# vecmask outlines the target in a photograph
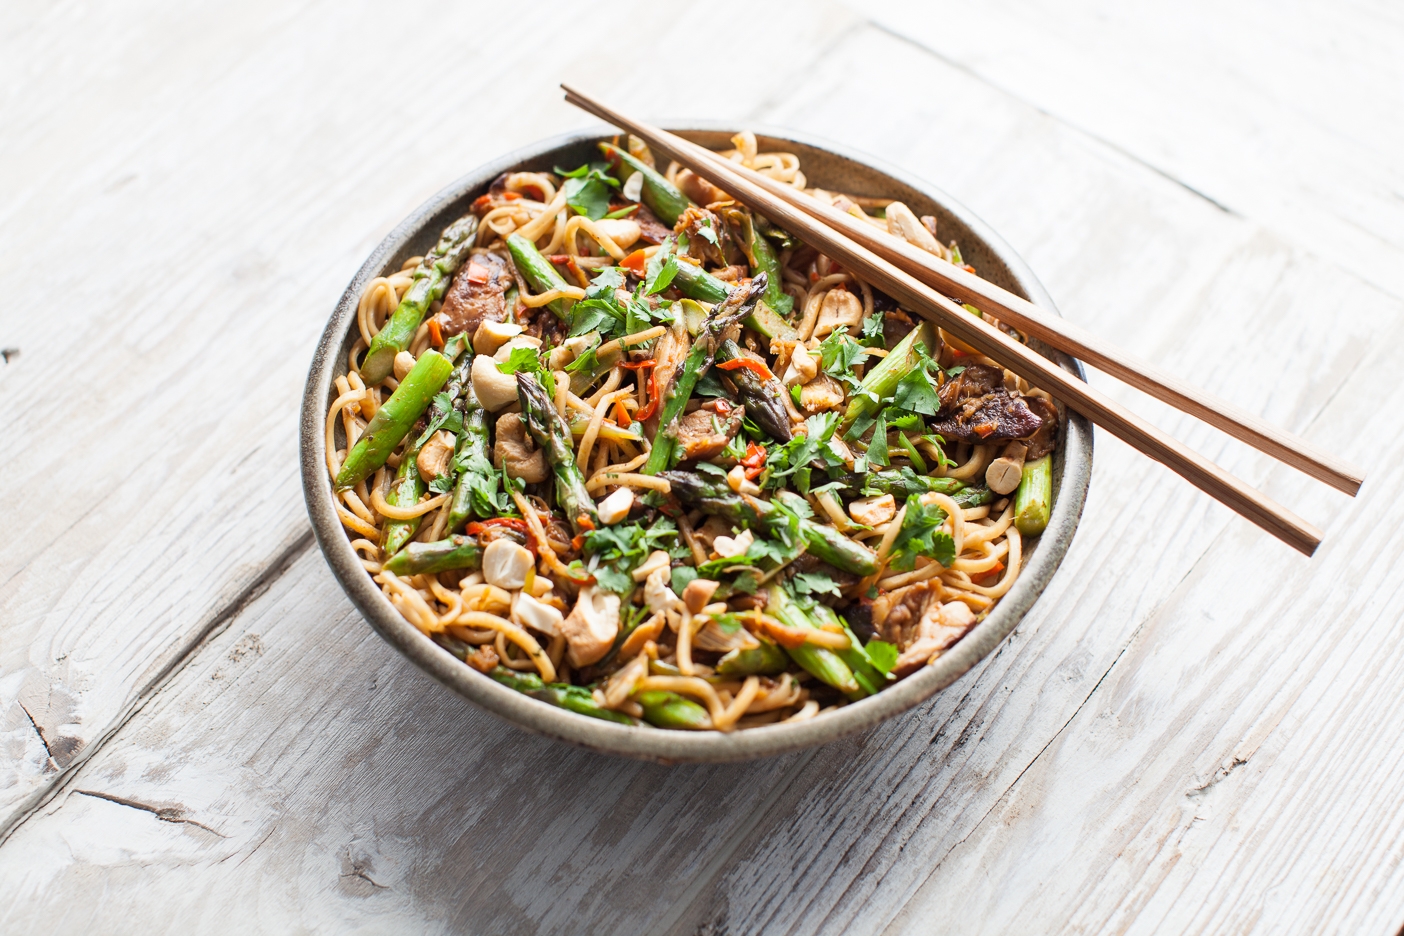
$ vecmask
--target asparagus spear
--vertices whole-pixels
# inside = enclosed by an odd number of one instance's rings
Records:
[[[498,511],[496,497],[499,485],[498,475],[492,466],[486,413],[470,390],[458,401],[464,418],[457,442],[454,464],[463,467],[456,481],[450,505],[448,530],[457,530],[469,517],[488,518],[496,515]]]
[[[821,624],[829,624],[838,625],[849,639],[850,645],[849,649],[836,652],[853,673],[855,679],[867,694],[876,694],[884,685],[886,681],[884,676],[870,661],[862,644],[844,620],[830,607],[821,603],[816,603],[809,613],[813,620]]]
[[[764,532],[776,531],[792,522],[791,518],[779,512],[771,502],[747,495],[734,493],[724,481],[713,482],[694,472],[669,471],[661,474],[670,484],[672,493],[685,503],[743,526],[754,527]],[[876,569],[876,555],[864,545],[845,536],[833,528],[807,519],[799,519],[799,534],[805,540],[808,552],[839,569],[861,576],[871,575]]]
[[[386,497],[387,504],[397,507],[409,507],[418,503],[420,498],[428,489],[420,474],[416,462],[420,448],[417,443],[405,449],[394,480]],[[383,549],[386,555],[395,556],[418,530],[423,516],[404,520],[390,520],[385,524]]]
[[[636,172],[642,173],[644,179],[641,192],[642,201],[659,219],[670,227],[676,224],[678,218],[692,203],[660,173],[624,150],[608,142],[600,142],[599,148],[616,172],[621,181],[625,181]]]
[[[367,385],[377,385],[390,374],[395,356],[407,348],[431,304],[443,296],[454,274],[468,255],[478,228],[478,218],[470,213],[443,230],[439,241],[413,272],[413,281],[390,318],[372,341],[360,370]]]
[[[635,724],[628,716],[602,707],[595,703],[591,692],[584,687],[561,683],[546,684],[535,673],[520,673],[499,665],[489,675],[497,681],[517,691],[547,703],[587,716],[631,726]]]
[[[724,301],[728,294],[727,284],[708,273],[699,265],[681,262],[672,283],[685,297],[697,301],[715,303]],[[763,300],[757,303],[750,315],[742,323],[768,338],[793,337],[794,329]],[[768,282],[780,282],[778,272],[773,280],[768,276]]]
[[[516,233],[508,236],[506,243],[515,265],[529,284],[539,293],[563,287],[568,285],[552,263],[539,253],[532,242]],[[570,300],[559,298],[547,304],[547,308],[560,319],[564,320],[568,313]]]
[[[704,730],[712,727],[710,716],[704,707],[676,693],[657,690],[647,690],[635,693],[632,697],[642,708],[644,720],[657,727],[664,728]]]
[[[964,482],[950,478],[938,478],[920,475],[907,466],[901,469],[890,469],[850,475],[843,482],[847,491],[855,496],[866,496],[873,493],[884,494],[891,493],[899,499],[915,494],[933,492],[954,495],[967,488]]]
[[[729,651],[718,662],[716,669],[718,674],[726,676],[772,675],[782,672],[788,663],[784,652],[778,645],[766,640],[762,639],[759,647],[746,650],[740,649]]]
[[[781,317],[788,315],[793,307],[793,297],[784,291],[779,260],[771,244],[761,233],[755,224],[750,224],[750,254],[753,259],[752,274],[765,273],[769,282],[765,300],[768,307]]]
[[[855,678],[853,672],[838,654],[828,649],[806,643],[794,648],[786,648],[786,652],[795,662],[822,682],[842,692],[852,700],[861,699],[868,694]],[[814,628],[817,627],[789,596],[785,589],[777,584],[772,584],[766,610],[790,628]]]
[[[881,398],[891,397],[898,383],[916,364],[915,347],[919,342],[931,353],[936,347],[934,326],[928,322],[924,322],[899,342],[888,355],[863,377],[858,390],[851,399],[839,431],[846,431],[856,420],[873,414],[879,407]]]
[[[674,435],[676,422],[681,416],[697,382],[710,367],[716,350],[718,337],[726,328],[750,314],[766,287],[766,279],[763,275],[755,278],[749,285],[736,288],[729,294],[725,303],[715,309],[706,322],[683,363],[664,392],[658,428],[647,463],[642,470],[646,474],[656,474],[671,467],[676,441]]]
[[[529,433],[543,451],[555,477],[556,500],[570,521],[577,534],[599,526],[596,505],[585,487],[585,480],[573,457],[571,430],[533,374],[519,372],[516,376],[523,420]]]
[[[1015,513],[1014,524],[1021,534],[1028,536],[1038,536],[1047,528],[1052,500],[1051,454],[1045,456],[1024,464],[1021,482],[1015,493]]]
[[[476,536],[453,535],[443,540],[428,543],[412,542],[391,556],[384,565],[385,569],[397,575],[411,575],[460,569],[475,570],[480,567],[482,550]]]
[[[747,413],[759,428],[778,441],[789,442],[792,437],[790,417],[783,403],[784,386],[777,377],[763,378],[753,370],[742,367],[727,371],[727,375],[734,385],[746,408]],[[734,341],[728,339],[721,342],[716,353],[716,361],[721,362],[742,358],[742,351]]]
[[[390,397],[377,411],[349,453],[335,482],[339,490],[353,487],[383,465],[396,446],[401,442],[430,404],[433,398],[449,377],[453,367],[450,361],[435,351],[427,350],[419,359]]]

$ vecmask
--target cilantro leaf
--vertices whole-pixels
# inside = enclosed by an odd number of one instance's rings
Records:
[[[557,167],[556,172],[566,178],[562,188],[568,205],[577,213],[598,221],[608,212],[611,188],[618,188],[619,182],[608,174],[606,163],[588,163],[571,172],[565,172]]]
[[[672,238],[668,238],[661,247],[647,262],[644,289],[644,295],[654,295],[661,292],[669,286],[678,272],[678,262],[673,252],[674,244]]]
[[[923,352],[919,352],[919,364],[900,379],[894,392],[893,406],[901,410],[934,416],[940,410],[940,401],[928,371],[921,360],[925,356]]]
[[[507,360],[497,364],[498,370],[506,375],[523,372],[533,374],[549,396],[555,397],[555,384],[553,375],[547,367],[543,366],[540,353],[535,348],[519,346],[512,349]]]
[[[870,347],[881,347],[885,345],[884,321],[884,314],[882,310],[875,309],[870,317],[864,321],[861,337],[862,343]]]
[[[885,418],[886,411],[880,411],[874,424],[873,434],[866,453],[867,460],[873,464],[886,467],[889,463],[889,454],[887,436],[887,428]]]
[[[853,366],[865,357],[861,344],[847,336],[847,326],[843,326],[831,332],[820,344],[821,366],[825,373],[852,387],[857,387],[860,383],[853,373]]]
[[[902,525],[893,545],[890,566],[894,571],[909,571],[915,568],[916,559],[923,556],[939,562],[944,566],[950,567],[955,558],[953,537],[940,528],[948,515],[936,504],[922,505],[920,495],[913,495],[908,498]]]
[[[864,648],[866,655],[875,668],[885,675],[891,672],[895,665],[899,656],[899,651],[895,644],[880,640],[873,640],[868,642]]]
[[[819,596],[824,595],[841,596],[840,587],[830,576],[822,573],[798,573],[791,580],[791,584],[794,590],[800,594]]]
[[[602,527],[584,533],[582,552],[588,559],[586,568],[602,588],[623,596],[630,594],[636,585],[632,578],[632,573],[654,549],[666,548],[665,541],[677,539],[677,529],[673,521],[661,517],[647,526],[637,523],[625,523]]]

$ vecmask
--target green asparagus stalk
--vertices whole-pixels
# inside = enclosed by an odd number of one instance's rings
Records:
[[[477,231],[479,219],[470,213],[443,230],[439,241],[413,272],[413,281],[393,314],[373,340],[360,369],[361,375],[367,384],[372,386],[381,382],[391,373],[395,356],[408,347],[431,304],[443,296],[453,276],[469,253]]]
[[[593,699],[592,693],[584,687],[560,683],[545,684],[535,673],[520,673],[499,665],[489,674],[492,678],[506,686],[531,697],[582,715],[631,726],[635,724],[628,716],[599,706]]]
[[[769,284],[765,298],[767,307],[782,318],[790,313],[793,307],[793,297],[784,291],[779,260],[770,242],[761,233],[753,223],[750,227],[751,237],[750,252],[754,260],[751,274],[766,273]]]
[[[1047,455],[1024,464],[1021,482],[1015,493],[1014,507],[1015,511],[1014,525],[1024,536],[1038,536],[1045,530],[1049,519],[1052,500],[1052,486],[1051,455]]]
[[[724,301],[728,294],[727,284],[708,273],[699,265],[680,262],[672,284],[687,298],[702,302],[715,303]],[[757,303],[750,315],[743,320],[743,324],[770,339],[792,337],[795,330],[763,300]],[[768,282],[780,282],[778,272],[774,279],[768,278]]]
[[[703,326],[702,331],[690,349],[688,355],[663,394],[663,399],[657,431],[648,460],[642,471],[646,474],[655,475],[671,467],[676,443],[674,426],[683,413],[697,383],[710,367],[716,350],[718,337],[724,329],[749,315],[766,288],[766,278],[758,275],[749,285],[735,288],[728,296],[726,302],[716,308]]]
[[[757,426],[778,441],[788,442],[792,439],[791,422],[788,412],[783,403],[784,386],[777,377],[763,378],[748,368],[742,367],[727,371],[727,376],[735,386],[747,412]],[[718,363],[742,358],[742,351],[734,341],[727,339],[720,343],[715,356]]]
[[[853,701],[863,698],[868,694],[855,678],[853,672],[838,654],[828,649],[806,643],[794,648],[785,648],[790,657],[800,666],[822,682],[842,692]],[[817,627],[789,596],[779,584],[772,584],[766,610],[788,627],[801,629]]]
[[[568,285],[552,263],[539,253],[532,241],[516,233],[508,236],[506,243],[515,265],[518,270],[537,293],[542,293]],[[562,297],[547,303],[546,307],[560,319],[565,320],[567,316],[571,302]]]
[[[916,364],[915,346],[920,343],[930,352],[934,352],[936,345],[934,325],[924,322],[899,342],[888,355],[863,377],[858,390],[852,397],[839,431],[846,431],[855,421],[876,412],[882,399],[891,397],[898,383]]]
[[[386,570],[397,575],[410,575],[432,573],[459,569],[474,570],[480,568],[482,550],[476,537],[454,535],[445,539],[433,542],[412,542],[391,556],[383,566]]]
[[[644,204],[663,222],[671,227],[691,203],[687,198],[660,173],[624,150],[608,142],[601,142],[599,148],[622,181],[626,181],[637,171],[643,174],[641,197]]]
[[[763,532],[776,532],[792,523],[792,518],[779,512],[771,502],[747,495],[732,492],[724,481],[714,482],[696,473],[681,471],[668,471],[659,475],[669,481],[672,494],[685,503],[741,526],[753,527]],[[798,524],[800,535],[805,541],[808,552],[839,569],[861,576],[871,575],[876,569],[876,556],[868,547],[843,535],[834,528],[801,517]]]
[[[710,716],[704,707],[676,693],[657,690],[646,690],[634,693],[632,698],[642,707],[644,720],[659,728],[704,730],[712,728]]]
[[[993,503],[997,497],[989,488],[981,486],[967,487],[951,496],[957,505],[965,509],[977,507]]]
[[[434,350],[424,352],[388,400],[383,403],[349,453],[336,479],[338,489],[352,488],[383,465],[395,448],[409,432],[449,377],[453,367],[450,361]]]
[[[421,476],[416,463],[420,446],[416,444],[405,449],[394,480],[386,496],[386,502],[393,507],[409,507],[418,503],[420,498],[428,489]],[[383,548],[385,555],[394,556],[413,537],[423,521],[421,516],[405,520],[390,520],[385,523]]]
[[[716,669],[718,674],[726,676],[772,675],[782,672],[787,667],[787,656],[778,645],[761,638],[759,647],[750,649],[738,649],[727,652],[718,662]]]
[[[876,668],[869,659],[863,646],[846,622],[830,607],[821,603],[816,603],[809,613],[813,620],[822,625],[829,624],[838,625],[849,639],[851,645],[847,650],[835,651],[853,673],[855,679],[867,694],[875,694],[882,689],[886,681],[883,673]]]
[[[463,422],[457,441],[454,462],[461,470],[456,480],[450,507],[448,530],[457,530],[470,517],[486,519],[498,514],[497,496],[499,485],[499,475],[492,465],[486,412],[470,390],[460,400]]]
[[[568,518],[577,534],[599,526],[596,504],[585,488],[585,480],[575,461],[569,424],[563,419],[533,374],[519,372],[516,376],[523,420],[529,433],[544,452],[555,478],[556,501]]]
[[[854,496],[868,496],[872,494],[892,494],[900,500],[912,495],[932,492],[954,495],[966,489],[965,482],[950,478],[937,478],[918,474],[909,467],[849,475],[844,481],[846,491]]]

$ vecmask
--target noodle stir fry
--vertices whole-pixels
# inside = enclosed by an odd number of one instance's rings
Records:
[[[579,714],[629,725],[726,731],[806,719],[877,692],[947,653],[1006,593],[1019,575],[1024,539],[1043,532],[1052,502],[1050,455],[1059,438],[1060,414],[1048,396],[954,339],[686,169],[660,171],[645,145],[629,137],[599,144],[600,160],[581,166],[502,174],[426,255],[367,285],[359,301],[357,340],[326,419],[327,464],[340,517],[365,568],[405,619],[474,669],[520,692]],[[796,155],[758,152],[754,135],[740,133],[727,157],[808,193],[962,267],[958,245],[937,240],[936,222],[895,201],[855,197],[809,187]]]

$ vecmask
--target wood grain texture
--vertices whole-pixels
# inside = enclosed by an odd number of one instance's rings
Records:
[[[1273,226],[1219,209],[1125,154],[891,35],[837,15],[799,36],[784,13],[765,7],[802,77],[741,99],[745,116],[835,137],[939,182],[1011,240],[1077,322],[1374,471],[1353,502],[1124,387],[1102,387],[1327,528],[1317,559],[1304,561],[1104,435],[1083,525],[1051,589],[1000,650],[926,706],[869,734],[805,754],[745,766],[666,768],[609,760],[529,737],[467,707],[396,657],[352,612],[314,551],[274,576],[259,546],[266,591],[235,611],[89,760],[71,768],[56,797],[0,844],[0,930],[578,932],[1396,932],[1404,917],[1400,664],[1399,522],[1399,301]],[[342,125],[306,147],[364,186],[333,210],[316,197],[281,208],[282,238],[319,240],[341,272],[320,286],[289,261],[277,294],[326,288],[326,301],[298,300],[312,324],[289,354],[306,354],[331,298],[374,238],[480,145],[485,157],[507,146],[439,122],[431,145],[401,136],[412,153],[341,153]],[[228,80],[270,89],[257,120],[285,123],[354,89],[359,106],[396,107],[394,79],[356,78],[339,45],[375,24],[369,12],[311,8],[264,28],[259,55],[288,63]],[[556,79],[576,79],[641,115],[668,113],[673,93],[623,71],[601,82],[583,52],[515,106],[490,111],[515,143],[568,124],[567,112],[542,105]],[[193,563],[160,577],[171,604],[213,602]],[[285,393],[288,449],[300,362],[285,375],[269,364],[265,397]],[[89,609],[93,634],[121,633],[120,603]],[[132,365],[132,372],[175,395],[190,383]],[[736,104],[688,98],[686,114],[720,116]],[[168,537],[172,556],[209,543],[197,530]],[[136,507],[112,517],[113,539],[144,521]],[[305,524],[291,490],[287,536],[294,547]],[[35,601],[79,603],[65,579]],[[692,11],[667,26],[694,33],[712,18]],[[261,485],[293,485],[291,455]],[[58,42],[43,23],[25,33],[36,47]],[[326,38],[293,36],[314,12]],[[147,55],[158,59],[160,29],[146,27]],[[224,117],[248,131],[252,109]],[[151,143],[158,156],[181,141],[170,136]],[[74,571],[90,555],[69,542]],[[192,506],[189,527],[210,519]]]
[[[552,75],[519,76],[520,46],[477,42],[481,14],[473,8],[313,4],[224,6],[172,14],[163,5],[92,9],[64,6],[36,10],[0,40],[0,58],[14,92],[0,102],[0,124],[11,129],[0,162],[6,223],[0,230],[0,263],[12,299],[0,311],[0,342],[22,351],[0,374],[12,401],[0,420],[9,473],[6,527],[27,532],[0,542],[0,728],[7,754],[0,766],[0,833],[49,793],[56,778],[132,712],[209,631],[223,625],[280,561],[308,547],[296,462],[295,410],[313,344],[341,290],[372,245],[417,203],[473,166],[511,148],[588,120],[558,100]],[[637,67],[662,68],[670,44],[725,35],[727,7],[679,13],[641,3],[620,13],[659,44]],[[773,6],[757,22],[788,23],[774,51],[801,65],[852,19],[842,8],[822,8],[799,24]],[[474,54],[439,56],[431,72],[397,66],[384,34],[432,18],[440,41],[467,41]],[[783,89],[784,74],[723,67],[702,110],[725,111],[728,98]],[[614,26],[603,17],[580,16],[559,67],[590,72],[589,47],[609,40]],[[429,93],[451,88],[453,102],[473,101],[472,119],[453,121]],[[547,9],[523,9],[522,28],[551,22]],[[63,328],[35,328],[35,317],[61,317]]]

